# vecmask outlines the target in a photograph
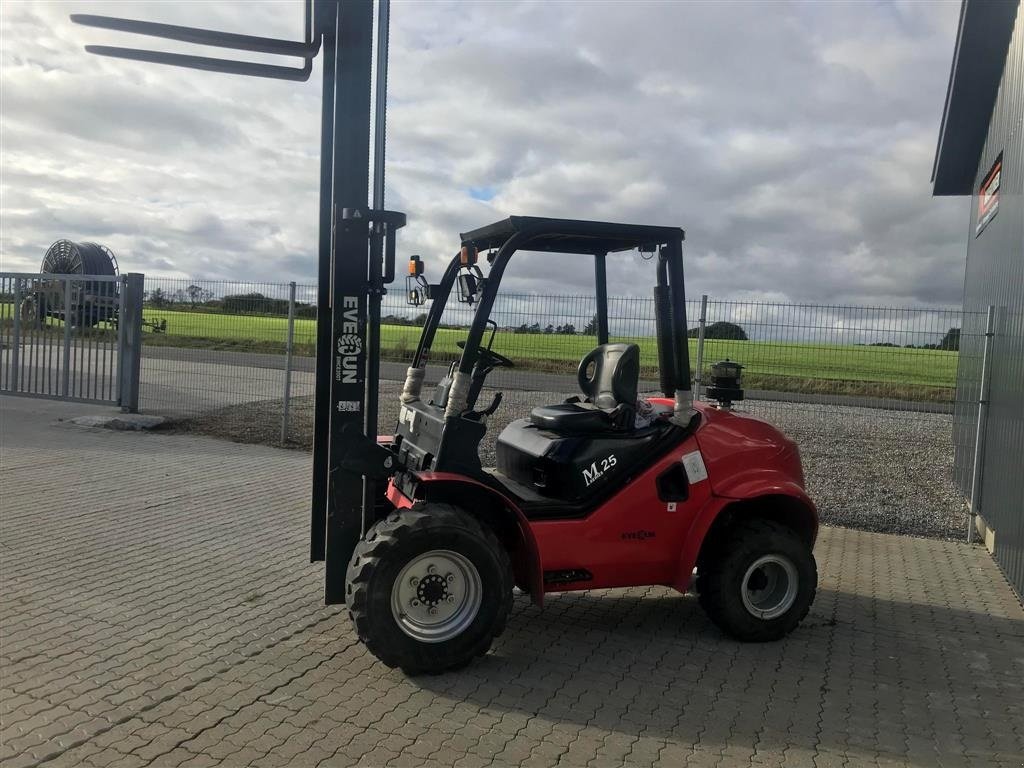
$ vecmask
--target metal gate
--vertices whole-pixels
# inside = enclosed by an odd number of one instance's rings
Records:
[[[0,393],[83,402],[116,404],[128,411],[138,410],[143,284],[143,275],[79,275],[0,273]]]

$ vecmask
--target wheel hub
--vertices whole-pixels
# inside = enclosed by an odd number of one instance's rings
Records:
[[[758,558],[747,570],[742,581],[741,594],[743,605],[750,614],[762,620],[771,620],[783,615],[790,609],[796,600],[798,589],[798,577],[795,565],[789,558],[779,554],[770,554]]]
[[[434,573],[423,578],[419,583],[417,587],[417,594],[420,601],[424,603],[429,607],[435,607],[443,601],[447,601],[450,593],[448,589],[446,580],[442,577]]]
[[[478,571],[471,561],[462,554],[449,550],[432,550],[414,558],[402,568],[393,585],[391,603],[393,618],[404,633],[420,641],[432,643],[443,642],[457,636],[467,628],[477,616],[482,602],[482,581]]]

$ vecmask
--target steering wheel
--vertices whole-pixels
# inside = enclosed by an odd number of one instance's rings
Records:
[[[478,353],[483,360],[486,367],[498,367],[515,368],[514,362],[508,358],[481,345],[478,349]],[[460,340],[456,342],[458,348],[465,349],[465,340]]]

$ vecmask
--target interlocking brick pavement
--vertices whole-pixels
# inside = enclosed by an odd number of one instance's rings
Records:
[[[321,605],[322,565],[307,563],[308,455],[178,435],[109,433],[56,423],[87,408],[0,397],[0,546],[0,763],[6,766],[428,766],[589,766],[1020,766],[1024,761],[1024,612],[984,549],[955,543],[824,528],[817,549],[822,584],[810,616],[790,638],[776,644],[742,645],[727,639],[706,620],[693,598],[654,588],[555,595],[542,612],[518,596],[508,630],[488,656],[459,674],[410,679],[377,663],[355,639],[343,610]]]

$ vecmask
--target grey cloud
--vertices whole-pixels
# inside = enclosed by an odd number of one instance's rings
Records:
[[[687,228],[689,294],[854,303],[957,304],[963,275],[964,201],[931,199],[928,178],[955,30],[957,4],[469,3],[394,4],[389,122],[388,206],[408,211],[410,225],[400,234],[402,252],[421,252],[435,273],[457,245],[457,233],[512,213],[638,220]],[[79,45],[96,37],[65,22],[69,7],[48,3],[5,14],[4,89],[4,258],[35,268],[38,245],[63,236],[106,237],[125,263],[183,276],[310,281],[315,277],[319,82],[299,86],[103,61],[83,54]],[[297,36],[299,9],[292,4],[170,4],[113,5],[120,15],[259,33]],[[593,277],[580,259],[524,258],[508,274],[509,290],[587,294]],[[651,273],[629,255],[609,264],[611,285],[620,293],[648,295]],[[473,200],[470,188],[494,188],[490,201]]]

